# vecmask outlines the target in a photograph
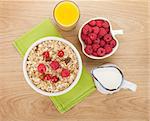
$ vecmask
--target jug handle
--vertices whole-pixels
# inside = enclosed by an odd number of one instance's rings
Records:
[[[122,86],[122,88],[127,89],[128,89],[135,92],[137,88],[137,85],[134,83],[130,82],[126,80],[124,80]]]
[[[124,34],[124,31],[122,30],[112,30],[112,33],[115,37],[115,35],[120,34],[120,35]]]

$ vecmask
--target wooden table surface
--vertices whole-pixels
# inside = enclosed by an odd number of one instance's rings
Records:
[[[88,68],[89,72],[94,67],[100,65],[105,62],[111,62],[118,65],[123,71],[127,80],[134,82],[138,85],[137,91],[135,93],[127,90],[122,90],[119,92],[112,95],[103,95],[96,91],[69,111],[63,114],[59,113],[48,98],[37,93],[32,90],[25,81],[22,70],[22,60],[19,54],[11,43],[17,38],[48,17],[50,17],[53,21],[52,11],[57,1],[46,0],[48,1],[15,1],[9,0],[7,1],[0,1],[0,121],[150,121],[148,103],[149,103],[150,95],[148,91],[150,87],[150,81],[148,77],[150,67],[148,57],[150,57],[148,51],[148,42],[150,38],[150,32],[148,27],[149,25],[148,0],[136,1],[127,1],[123,0],[117,1],[112,0],[108,1],[101,0],[97,1],[77,1],[81,12],[81,17],[77,26],[74,30],[67,32],[58,29],[62,35],[76,46],[82,57],[84,65]],[[81,47],[77,37],[77,34],[80,26],[88,19],[97,16],[107,17],[111,22],[113,26],[113,29],[124,29],[124,35],[118,35],[117,37],[120,42],[119,50],[110,58],[102,60],[92,60],[85,57],[81,51]]]

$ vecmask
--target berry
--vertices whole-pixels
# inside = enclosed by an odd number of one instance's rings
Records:
[[[100,39],[98,38],[92,42],[95,44],[99,44],[100,43]]]
[[[57,76],[53,76],[51,79],[51,82],[55,83],[58,82],[59,78]]]
[[[82,34],[81,33],[81,38],[84,42],[86,40],[87,36],[88,35]]]
[[[44,53],[42,54],[44,59],[48,59],[49,57],[49,52],[48,51],[44,51],[46,52],[42,52]]]
[[[112,36],[109,34],[107,34],[104,36],[104,40],[107,42],[111,41],[112,40]]]
[[[94,20],[93,20],[89,22],[90,27],[91,26],[95,26],[96,25],[96,21]]]
[[[97,39],[97,35],[94,33],[90,33],[89,36],[92,41]]]
[[[92,44],[92,48],[94,52],[96,52],[100,46],[99,44]]]
[[[97,53],[98,52],[93,52],[92,55],[94,56],[98,56]]]
[[[98,34],[99,32],[99,27],[96,26],[92,28],[93,33]]]
[[[45,81],[50,80],[52,79],[50,78],[52,78],[50,74],[46,74],[43,79],[43,80],[47,80]]]
[[[104,28],[100,28],[99,32],[99,36],[103,36],[108,33],[106,31]]]
[[[116,46],[116,42],[113,38],[109,43],[109,45],[113,48]]]
[[[105,46],[106,42],[104,40],[100,40],[100,46],[103,47]]]
[[[85,52],[89,55],[92,54],[93,50],[91,45],[87,45],[85,48]]]
[[[109,23],[106,21],[104,21],[102,25],[104,28],[109,28]]]
[[[50,66],[53,70],[57,70],[58,69],[60,65],[59,65],[58,61],[54,60],[56,61],[52,61],[50,64]]]
[[[83,28],[82,31],[83,34],[87,35],[88,33],[88,29]]]
[[[61,73],[62,78],[63,77],[67,77],[70,76],[70,71],[67,69],[63,69]]]
[[[46,72],[46,66],[42,63],[40,63],[37,68],[39,73],[43,73],[42,74]]]
[[[105,49],[103,48],[99,48],[97,51],[97,55],[101,57],[105,55]]]
[[[92,44],[92,40],[87,36],[84,42],[85,42],[86,45],[91,45]]]
[[[102,22],[102,20],[98,20],[97,19],[96,24],[98,27],[102,27],[103,20]]]
[[[58,51],[57,55],[60,57],[63,57],[64,56],[64,52],[65,51],[62,50]]]
[[[92,32],[92,27],[90,27],[87,23],[83,28],[82,30],[83,34],[87,35],[88,34]]]
[[[109,28],[105,28],[106,32],[109,33]]]
[[[108,54],[112,52],[112,47],[110,45],[106,45],[104,48],[106,52],[106,54]]]

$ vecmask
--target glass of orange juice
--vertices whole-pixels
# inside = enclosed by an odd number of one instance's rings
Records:
[[[54,18],[57,24],[61,29],[65,30],[69,30],[73,29],[76,25],[80,17],[80,12],[78,7],[76,3],[72,1],[68,0],[64,0],[64,1],[59,2],[55,7],[53,12]]]

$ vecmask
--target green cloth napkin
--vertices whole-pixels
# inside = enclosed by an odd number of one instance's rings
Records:
[[[95,90],[95,86],[91,76],[86,70],[84,66],[83,67],[82,74],[78,83],[72,90],[65,94],[58,96],[54,96],[50,97],[50,98],[54,104],[57,109],[62,113],[67,111],[81,101],[86,97],[92,92]],[[23,58],[27,50],[34,42],[43,37],[49,36],[53,36],[62,37],[58,32],[54,26],[50,21],[51,20],[47,19],[40,24],[16,40],[15,40],[13,44],[17,49]]]

